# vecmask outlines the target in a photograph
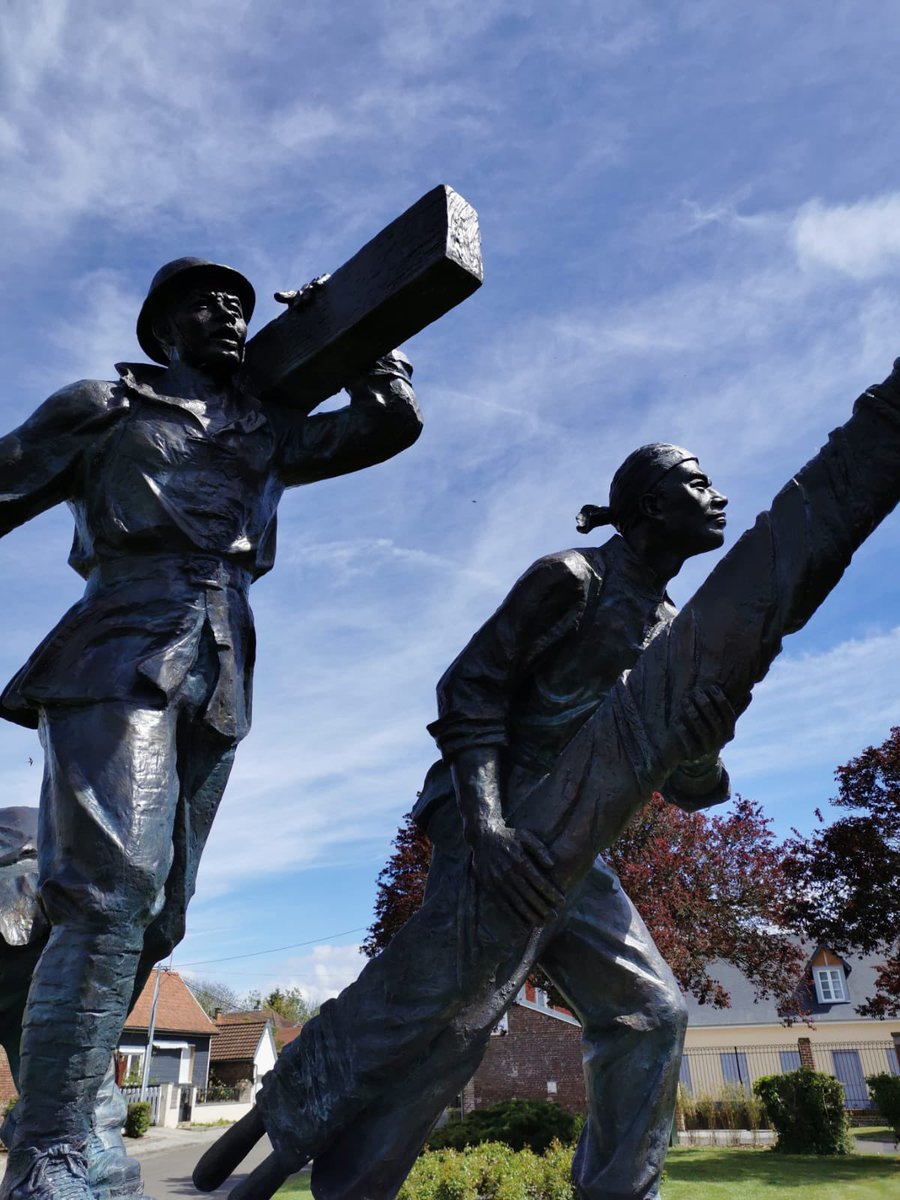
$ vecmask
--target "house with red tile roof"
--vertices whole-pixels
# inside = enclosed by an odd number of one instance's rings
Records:
[[[149,1082],[192,1084],[201,1089],[207,1087],[211,1044],[218,1030],[176,971],[159,971],[159,987]],[[126,1021],[117,1053],[117,1076],[120,1083],[124,1081],[140,1083],[148,1040],[150,1020],[157,977],[155,969]],[[5,1052],[0,1048],[0,1104],[17,1097]]]
[[[277,1055],[273,1015],[265,1009],[234,1012],[217,1013],[215,1025],[218,1031],[211,1050],[210,1081],[227,1087],[241,1089],[250,1096],[255,1096],[263,1077],[274,1065]]]
[[[147,1048],[154,997],[157,997],[149,1082],[192,1084],[202,1090],[208,1085],[211,1043],[217,1036],[217,1029],[179,974],[172,970],[160,969],[153,971],[126,1021],[117,1053],[118,1074],[120,1081],[140,1082]]]

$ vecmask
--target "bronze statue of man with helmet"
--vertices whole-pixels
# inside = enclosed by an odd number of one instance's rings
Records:
[[[85,594],[41,643],[2,694],[2,716],[39,730],[45,756],[38,841],[39,897],[51,930],[31,983],[21,1038],[20,1100],[4,1134],[11,1152],[0,1196],[14,1200],[100,1200],[141,1193],[140,1177],[115,1136],[104,1136],[98,1096],[112,1093],[111,1062],[127,1013],[152,968],[183,937],[186,906],[194,890],[198,863],[239,743],[250,727],[254,639],[248,586],[274,565],[276,508],[284,489],[368,467],[413,444],[422,427],[404,358],[390,354],[347,385],[349,406],[320,414],[259,399],[241,371],[247,327],[254,308],[254,289],[238,270],[196,258],[182,258],[162,267],[153,280],[137,322],[138,342],[156,364],[121,364],[117,381],[82,380],[60,390],[0,443],[0,535],[64,500],[75,514],[75,534],[69,562],[86,580]]]

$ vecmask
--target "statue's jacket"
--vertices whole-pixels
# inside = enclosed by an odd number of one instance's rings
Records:
[[[567,744],[601,704],[621,675],[631,669],[648,644],[675,619],[677,611],[667,594],[619,534],[601,546],[566,550],[540,558],[521,576],[497,611],[486,621],[442,677],[437,686],[439,718],[429,726],[447,762],[459,751],[476,746],[500,747],[505,773],[507,805],[514,802],[552,769]],[[714,805],[729,798],[728,775],[716,754],[675,771],[664,789],[668,799],[688,809]],[[445,766],[433,767],[413,813],[421,826],[428,827],[438,804],[446,805],[452,797],[452,784]]]
[[[240,739],[249,729],[255,643],[248,585],[273,567],[276,539],[276,508],[285,488],[360,469],[394,455],[417,439],[421,424],[405,363],[391,356],[350,387],[350,406],[311,416],[265,404],[234,386],[223,409],[211,416],[192,398],[167,393],[167,368],[120,364],[118,382],[81,381],[51,396],[27,422],[0,441],[0,535],[60,501],[67,501],[76,520],[70,565],[87,580],[86,592],[32,654],[1,695],[0,714],[23,725],[37,726],[40,706],[118,700],[164,707],[196,661],[201,638],[212,635],[218,655],[218,680],[202,719],[227,738]]]

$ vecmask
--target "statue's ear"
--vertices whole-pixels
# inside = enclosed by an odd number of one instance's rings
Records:
[[[658,493],[650,491],[641,496],[638,502],[638,510],[641,516],[656,520],[661,514],[661,509],[660,498]]]
[[[157,340],[161,345],[169,358],[171,358],[174,345],[170,320],[167,315],[161,314],[154,319],[152,323],[152,330]]]

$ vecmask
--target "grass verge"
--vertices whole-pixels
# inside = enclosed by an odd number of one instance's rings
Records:
[[[841,1157],[787,1156],[760,1149],[721,1147],[676,1147],[670,1151],[667,1161],[668,1180],[662,1191],[662,1200],[896,1200],[900,1192],[900,1157]],[[288,1182],[277,1194],[283,1200],[310,1197],[310,1174],[305,1172]]]
[[[780,1155],[766,1149],[677,1147],[672,1149],[667,1159],[668,1180],[662,1191],[662,1200],[896,1200],[900,1186],[900,1157],[826,1157]]]

